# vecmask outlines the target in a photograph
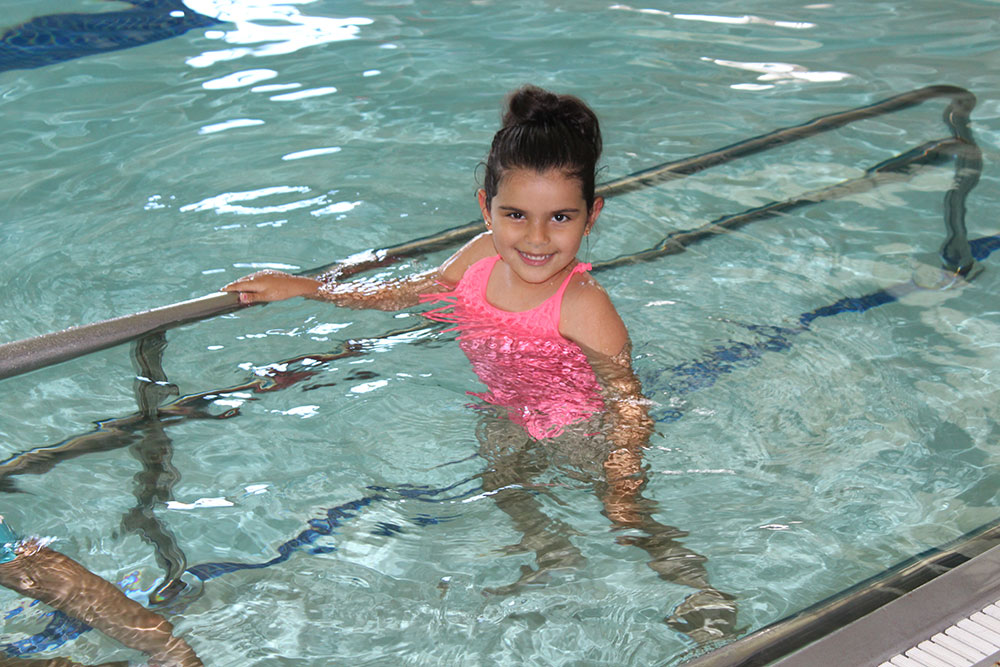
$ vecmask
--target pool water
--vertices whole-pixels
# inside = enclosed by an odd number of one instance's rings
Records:
[[[971,125],[986,167],[968,202],[969,238],[995,235],[1000,204],[995,168],[1000,147],[1000,50],[996,2],[693,3],[505,2],[234,2],[189,0],[188,7],[221,21],[141,46],[0,73],[0,186],[4,194],[1,342],[197,297],[257,268],[300,270],[475,220],[477,177],[505,92],[527,81],[582,96],[602,117],[606,149],[602,177],[609,179],[930,84],[962,85],[978,95]],[[169,531],[188,563],[267,563],[304,530],[318,530],[272,565],[226,572],[192,587],[163,611],[209,665],[444,664],[679,664],[699,647],[662,621],[693,590],[656,577],[643,550],[619,543],[591,488],[553,470],[538,479],[536,500],[587,562],[508,596],[483,593],[513,582],[535,559],[505,513],[479,487],[478,418],[465,392],[481,388],[452,337],[413,313],[359,312],[297,299],[170,330],[162,370],[182,400],[156,440],[125,422],[137,410],[130,350],[118,347],[1,382],[0,469],[7,474],[0,511],[22,533],[57,537],[56,547],[144,600],[164,576],[149,533],[122,523],[134,508]],[[1000,329],[997,256],[983,261],[973,280],[936,288],[944,193],[953,179],[948,163],[870,192],[802,209],[710,238],[680,254],[599,274],[632,332],[636,366],[659,422],[646,456],[656,520],[688,534],[679,542],[703,557],[712,586],[737,598],[740,634],[749,633],[999,517]],[[949,132],[940,119],[944,101],[931,102],[609,201],[584,259],[599,260],[651,247],[669,232],[859,176],[871,165]],[[801,313],[913,280],[930,287],[869,311],[822,318],[798,331]],[[65,656],[86,663],[142,658],[94,631],[23,656]],[[44,631],[48,610],[0,590],[1,643],[16,642]],[[127,3],[0,1],[11,26],[48,13],[124,11]],[[154,444],[178,474],[152,494],[141,472]],[[440,251],[379,270],[386,277],[429,268],[448,254]],[[731,361],[713,352],[751,349],[760,353]],[[21,454],[34,449],[62,452],[33,458]]]

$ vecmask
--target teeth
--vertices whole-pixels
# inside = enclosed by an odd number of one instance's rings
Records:
[[[534,255],[523,252],[521,252],[522,256],[529,260],[534,261],[540,261],[545,259],[551,255],[547,254],[539,255]]]

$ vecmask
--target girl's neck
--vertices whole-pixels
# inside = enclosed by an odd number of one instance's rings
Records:
[[[536,308],[554,295],[568,276],[579,262],[575,259],[549,279],[543,283],[530,283],[520,278],[500,257],[493,268],[487,282],[486,299],[489,304],[499,309],[511,312],[523,312]]]

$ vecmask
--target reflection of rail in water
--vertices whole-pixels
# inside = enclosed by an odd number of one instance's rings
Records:
[[[924,288],[911,281],[857,297],[845,297],[834,303],[798,315],[799,327],[768,325],[746,325],[747,329],[761,337],[757,343],[739,342],[717,347],[700,358],[660,370],[640,369],[644,384],[649,390],[683,394],[709,387],[720,377],[756,360],[764,353],[790,349],[790,337],[806,332],[816,319],[847,313],[862,313],[872,308],[894,302],[906,295]],[[436,324],[422,324],[407,329],[391,331],[375,338],[346,341],[337,352],[311,353],[261,366],[253,377],[242,383],[183,396],[157,407],[156,414],[161,426],[172,426],[189,419],[227,419],[239,415],[239,407],[214,414],[210,409],[216,399],[241,392],[267,393],[291,387],[317,376],[330,363],[340,359],[364,355],[376,341],[423,332],[429,333],[438,328]],[[124,417],[102,420],[94,431],[13,455],[0,463],[0,491],[17,492],[11,478],[25,474],[44,474],[61,462],[88,454],[108,451],[135,444],[141,440],[148,425],[147,416],[140,412]],[[1000,248],[1000,234],[974,239],[970,244],[974,260],[981,261]],[[673,421],[681,415],[673,411],[658,414],[658,421]],[[313,390],[331,383],[304,386],[304,390]],[[367,376],[346,379],[371,379]]]

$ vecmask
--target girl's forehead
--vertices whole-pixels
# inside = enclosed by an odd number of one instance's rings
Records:
[[[552,169],[541,171],[528,168],[512,168],[504,171],[497,185],[497,196],[503,198],[522,195],[531,196],[537,196],[543,193],[550,197],[576,199],[583,200],[583,182],[577,177],[563,169]]]

